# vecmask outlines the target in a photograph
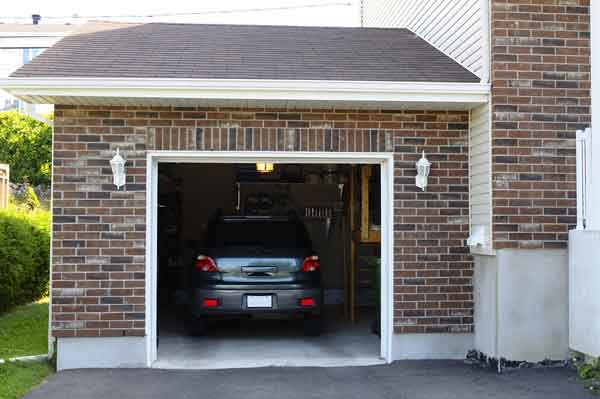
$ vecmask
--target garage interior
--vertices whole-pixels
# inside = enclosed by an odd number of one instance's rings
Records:
[[[327,366],[364,365],[384,363],[380,356],[380,279],[381,173],[379,165],[297,164],[248,163],[243,164],[173,163],[158,163],[158,222],[157,243],[158,277],[158,357],[153,367],[203,369],[275,366]],[[217,214],[231,216],[276,216],[293,214],[300,218],[320,259],[324,294],[324,331],[319,337],[305,336],[297,321],[272,317],[234,318],[214,321],[203,336],[190,336],[186,327],[186,313],[189,305],[190,274],[197,248],[202,247],[209,221]]]

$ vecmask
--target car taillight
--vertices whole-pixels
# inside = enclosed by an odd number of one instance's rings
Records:
[[[301,272],[310,272],[318,270],[320,267],[319,257],[317,256],[310,256],[305,259],[301,268]]]
[[[212,258],[209,257],[204,255],[199,255],[196,260],[195,263],[195,269],[204,272],[211,272],[211,273],[219,271],[215,263]]]
[[[204,308],[209,308],[218,307],[218,300],[215,298],[204,298],[202,303]]]
[[[315,302],[313,298],[312,297],[309,297],[305,298],[301,298],[300,301],[300,306],[305,307],[311,307],[315,306]]]

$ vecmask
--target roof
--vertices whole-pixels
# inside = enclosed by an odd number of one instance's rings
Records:
[[[38,34],[61,35],[74,29],[74,25],[64,24],[30,24],[8,23],[0,23],[0,36],[24,35],[29,34],[40,35]]]
[[[155,23],[142,24],[91,23],[63,39],[39,56],[13,73],[10,77],[31,78],[55,77],[222,79],[317,80],[413,82],[480,82],[478,77],[410,31],[402,29],[280,26],[222,25]]]

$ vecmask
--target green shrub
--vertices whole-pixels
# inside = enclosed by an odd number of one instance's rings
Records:
[[[14,111],[0,112],[0,163],[6,163],[10,165],[10,178],[12,182],[19,183],[29,182],[33,185],[50,185],[50,179],[52,135],[52,131],[50,126],[31,117]]]
[[[578,367],[578,374],[581,379],[586,380],[592,379],[596,379],[600,380],[600,358],[596,360],[583,364]]]
[[[26,212],[16,209],[0,211],[0,312],[5,311],[13,306],[37,300],[47,294],[49,274],[50,224],[50,216],[48,211],[42,211]]]
[[[24,197],[24,202],[28,209],[28,210],[32,211],[40,207],[40,202],[35,192],[31,186],[27,186]]]

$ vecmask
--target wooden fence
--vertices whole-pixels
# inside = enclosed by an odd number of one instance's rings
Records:
[[[0,164],[0,209],[8,208],[9,194],[9,165],[5,164]]]

